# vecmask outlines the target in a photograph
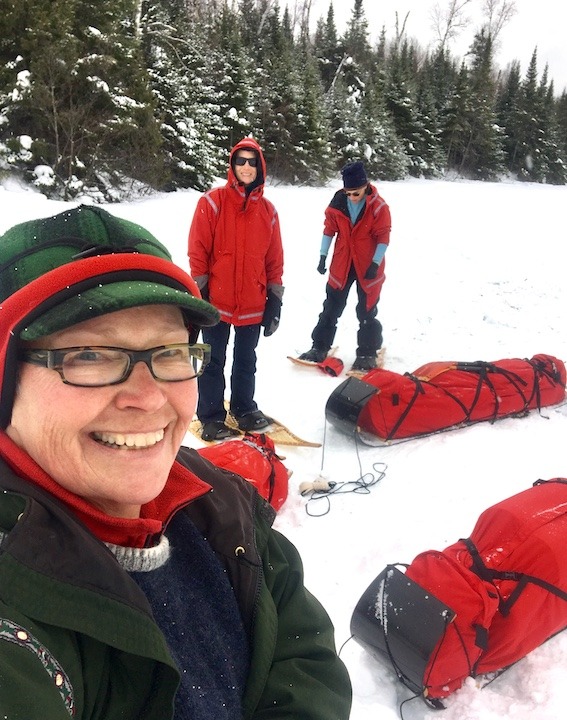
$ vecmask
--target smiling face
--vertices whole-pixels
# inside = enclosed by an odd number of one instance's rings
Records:
[[[137,363],[128,379],[120,384],[102,387],[77,387],[64,384],[57,371],[22,362],[12,417],[7,433],[15,443],[28,453],[56,482],[69,491],[85,499],[110,516],[138,518],[141,505],[154,499],[162,490],[196,407],[197,379],[171,383],[154,380],[146,364]],[[49,349],[79,346],[112,346],[140,350],[161,345],[188,342],[188,333],[180,310],[175,306],[155,305],[122,310],[85,321],[31,343],[32,347]]]
[[[244,165],[240,165],[234,164],[234,172],[238,181],[244,185],[247,186],[255,181],[258,173],[258,168],[250,165],[247,161]],[[235,158],[252,159],[254,162],[257,158],[257,155],[253,150],[242,149],[237,151]]]

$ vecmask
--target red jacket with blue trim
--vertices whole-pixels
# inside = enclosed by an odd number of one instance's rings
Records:
[[[381,261],[376,279],[365,280],[364,276],[371,262],[378,244],[389,244],[391,219],[389,207],[373,185],[368,184],[365,207],[353,225],[348,211],[346,194],[341,190],[336,193],[325,211],[324,234],[332,237],[336,236],[328,280],[329,285],[336,289],[344,289],[351,265],[354,264],[358,281],[364,290],[367,298],[366,309],[368,310],[378,302],[385,277],[385,260]]]

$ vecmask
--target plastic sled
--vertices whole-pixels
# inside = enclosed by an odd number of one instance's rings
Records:
[[[399,680],[413,692],[421,696],[430,707],[440,710],[444,708],[440,700],[427,697],[424,679],[424,674],[432,653],[456,615],[454,611],[403,573],[395,565],[388,565],[373,581],[359,600],[352,615],[350,629],[355,640],[375,657],[394,669]]]

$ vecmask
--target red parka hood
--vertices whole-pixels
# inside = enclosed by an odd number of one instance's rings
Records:
[[[252,138],[244,138],[234,146],[230,152],[228,172],[227,175],[227,184],[231,187],[236,188],[243,187],[239,182],[234,172],[233,165],[233,160],[237,151],[245,149],[253,151],[257,154],[259,159],[258,174],[256,179],[252,186],[251,192],[261,195],[263,193],[263,189],[266,177],[266,162],[262,150],[257,142]]]

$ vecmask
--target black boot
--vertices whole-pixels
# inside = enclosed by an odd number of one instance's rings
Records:
[[[239,428],[246,432],[260,431],[268,427],[272,423],[272,419],[266,416],[259,410],[256,410],[236,418]]]
[[[302,353],[299,357],[300,360],[305,360],[311,362],[318,363],[323,361],[327,356],[329,350],[313,346],[308,352]]]
[[[228,426],[222,421],[211,421],[203,424],[201,436],[204,442],[208,442],[226,439],[232,437],[238,436],[240,433],[235,429]]]
[[[351,369],[357,371],[367,371],[378,367],[377,357],[375,353],[374,355],[357,355]]]

